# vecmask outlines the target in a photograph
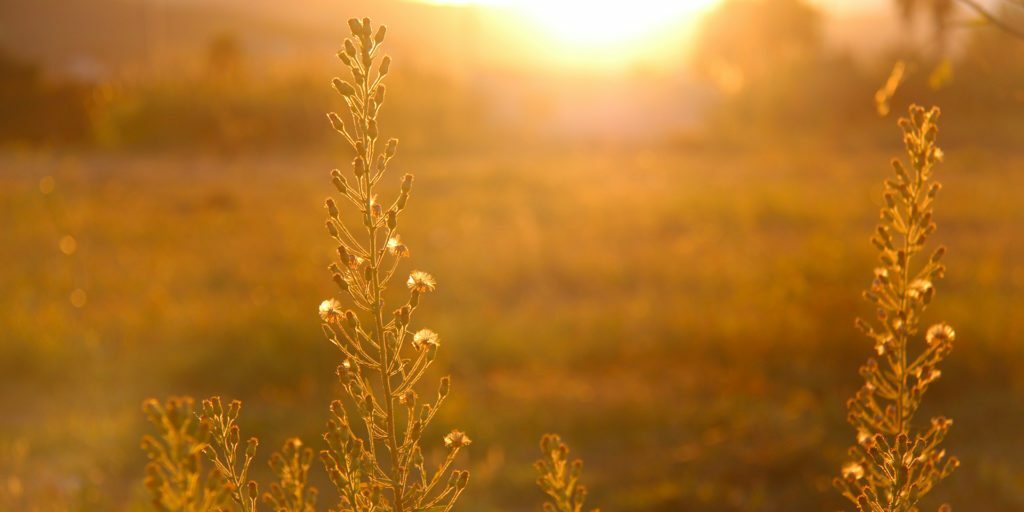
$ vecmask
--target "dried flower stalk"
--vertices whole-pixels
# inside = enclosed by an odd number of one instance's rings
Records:
[[[361,227],[345,225],[338,203],[327,198],[327,231],[337,243],[337,261],[329,266],[332,278],[356,309],[346,309],[335,297],[322,301],[319,310],[324,334],[344,355],[337,372],[346,396],[333,402],[320,457],[339,496],[335,510],[350,512],[449,512],[468,483],[469,472],[452,469],[458,453],[472,442],[466,434],[456,429],[437,441],[446,455],[431,469],[421,447],[421,436],[450,392],[450,377],[440,378],[434,398],[421,400],[417,391],[440,346],[440,337],[430,329],[411,330],[412,317],[423,295],[436,290],[436,280],[424,271],[411,271],[406,281],[410,298],[386,319],[384,293],[409,249],[398,236],[398,221],[409,200],[413,179],[408,173],[401,181],[396,199],[386,207],[378,200],[378,186],[397,151],[397,139],[380,142],[378,116],[385,97],[383,81],[390,69],[391,57],[377,58],[387,30],[382,26],[373,32],[369,19],[348,21],[352,36],[337,55],[351,73],[351,80],[333,79],[333,85],[347,106],[346,116],[329,113],[330,122],[357,154],[352,163],[353,183],[339,170],[332,171],[332,182],[342,197],[359,215]],[[257,438],[250,438],[241,452],[240,402],[232,401],[226,409],[218,396],[203,401],[202,413],[195,415],[190,398],[169,400],[165,406],[148,399],[144,409],[159,431],[159,439],[147,435],[142,444],[151,457],[145,482],[158,509],[185,512],[219,510],[258,511],[260,486],[248,476],[258,448]],[[269,461],[278,479],[261,498],[276,512],[314,512],[317,490],[308,484],[313,451],[292,438]],[[200,454],[205,454],[212,464],[205,487],[199,485],[204,472]]]
[[[585,503],[587,492],[586,487],[579,482],[583,464],[581,459],[569,461],[569,448],[558,435],[548,434],[542,437],[540,445],[544,458],[535,462],[535,467],[539,474],[537,483],[540,488],[550,499],[543,504],[544,512],[582,512]],[[591,512],[600,512],[597,508]]]
[[[857,444],[849,450],[850,458],[834,485],[862,512],[916,512],[919,500],[960,464],[955,457],[948,457],[940,445],[953,421],[942,417],[933,418],[926,429],[915,428],[913,421],[925,392],[941,375],[937,365],[951,352],[955,334],[952,328],[943,323],[933,325],[925,332],[923,344],[911,343],[918,338],[922,314],[935,296],[934,282],[943,276],[946,267],[940,262],[946,250],[941,246],[923,261],[916,257],[926,250],[926,241],[937,229],[932,217],[933,203],[941,186],[933,180],[933,167],[942,160],[942,152],[936,145],[938,109],[925,110],[914,105],[908,117],[900,120],[910,166],[906,167],[897,159],[893,161],[895,180],[886,180],[881,222],[872,241],[879,251],[880,267],[875,270],[873,283],[863,296],[877,308],[876,321],[871,323],[858,319],[856,326],[872,340],[879,359],[870,358],[860,371],[866,383],[848,403],[848,421],[857,429]]]
[[[337,372],[347,396],[331,405],[332,418],[325,436],[329,447],[320,454],[340,498],[339,510],[370,511],[383,510],[403,511],[451,510],[468,481],[468,472],[450,469],[459,451],[472,442],[462,431],[453,431],[443,439],[447,454],[436,468],[428,469],[421,446],[421,436],[450,391],[450,377],[441,378],[433,399],[421,399],[416,389],[440,349],[439,335],[428,329],[411,330],[413,315],[423,295],[436,289],[435,279],[423,271],[413,271],[406,280],[410,299],[386,317],[384,293],[409,249],[399,238],[398,225],[409,199],[414,177],[406,173],[393,202],[382,203],[377,189],[397,151],[398,140],[381,141],[378,115],[385,98],[384,80],[392,63],[390,57],[377,58],[387,30],[382,25],[374,32],[369,19],[349,21],[352,36],[337,55],[350,72],[351,79],[334,78],[333,84],[348,108],[345,116],[329,113],[330,124],[342,135],[356,155],[352,163],[352,182],[339,170],[332,171],[332,180],[343,201],[357,211],[361,226],[348,226],[342,219],[340,207],[331,197],[326,202],[328,232],[337,244],[337,261],[329,266],[333,279],[355,308],[346,310],[334,297],[324,301],[319,309],[326,337],[342,352],[344,359]]]
[[[202,452],[206,449],[210,433],[204,424],[195,417],[193,399],[187,397],[179,398],[174,397],[167,400],[164,404],[152,399],[146,400],[143,405],[143,411],[158,432],[158,437],[147,435],[142,438],[142,446],[150,460],[146,468],[145,484],[152,498],[152,504],[160,511],[201,512],[219,509],[227,505],[229,499],[226,481],[219,471],[208,471],[204,468]]]

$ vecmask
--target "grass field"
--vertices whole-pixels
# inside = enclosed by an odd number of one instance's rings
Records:
[[[558,430],[587,461],[593,503],[609,510],[792,511],[837,509],[843,504],[829,483],[853,434],[844,424],[844,403],[860,383],[855,369],[872,349],[851,327],[854,316],[872,314],[858,296],[871,277],[873,251],[869,242],[889,158],[898,148],[765,147],[618,150],[587,146],[515,153],[405,153],[398,159],[393,181],[406,169],[418,175],[405,235],[418,266],[439,278],[439,291],[423,308],[444,340],[442,363],[454,376],[453,399],[429,439],[458,424],[475,439],[468,460],[474,475],[460,508],[481,512],[537,509],[541,500],[530,465],[540,433]],[[335,289],[325,269],[333,248],[322,229],[322,199],[330,190],[328,172],[348,158],[306,155],[243,158],[113,156],[8,152],[0,160],[0,510],[143,510],[140,401],[149,396],[221,394],[245,400],[244,421],[262,439],[264,455],[295,433],[316,446],[335,384],[336,350],[322,339],[315,307]],[[949,271],[929,318],[949,321],[958,330],[958,347],[926,403],[926,413],[941,412],[957,420],[947,447],[963,459],[963,469],[927,499],[928,510],[946,498],[966,510],[1020,510],[1024,502],[1024,342],[1024,208],[1024,155],[1002,150],[950,147],[938,178],[946,184],[937,208],[938,240],[950,246]]]

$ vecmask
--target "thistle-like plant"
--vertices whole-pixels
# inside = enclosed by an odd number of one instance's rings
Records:
[[[410,249],[399,239],[398,222],[409,200],[413,176],[402,177],[396,198],[385,207],[377,192],[397,149],[397,139],[380,142],[378,116],[385,97],[383,81],[390,68],[391,57],[377,58],[387,30],[382,26],[373,32],[369,19],[348,21],[352,34],[338,55],[352,76],[350,80],[335,78],[332,83],[347,107],[345,116],[329,113],[329,120],[355,153],[351,179],[339,170],[332,171],[332,183],[359,223],[346,223],[338,203],[328,198],[326,229],[337,244],[337,261],[329,266],[332,277],[354,309],[346,309],[336,297],[322,301],[319,310],[324,333],[343,355],[337,371],[345,396],[329,405],[331,413],[320,458],[338,494],[337,512],[448,512],[468,484],[469,472],[452,468],[459,451],[472,441],[458,429],[437,440],[446,453],[436,461],[421,446],[422,435],[450,391],[450,377],[440,378],[433,398],[420,399],[419,385],[441,346],[435,331],[411,328],[413,315],[423,295],[436,289],[434,277],[422,271],[412,271],[405,282],[409,300],[387,315],[384,294]],[[143,443],[151,458],[145,483],[160,510],[188,512],[218,510],[258,511],[260,499],[259,485],[249,477],[258,446],[257,438],[249,438],[243,449],[238,421],[242,403],[233,400],[225,407],[218,396],[203,401],[201,414],[194,413],[191,399],[172,399],[162,406],[153,399],[144,404],[145,411],[159,431],[159,438],[147,436]],[[278,479],[261,498],[276,512],[314,512],[317,490],[308,485],[313,451],[292,438],[269,462]],[[201,453],[213,464],[205,473]]]
[[[586,487],[580,483],[583,461],[578,459],[569,462],[569,448],[558,435],[548,434],[542,437],[540,447],[544,457],[535,463],[535,467],[539,474],[537,483],[541,490],[548,496],[549,500],[544,503],[543,508],[544,512],[582,512],[585,503],[587,492]],[[597,508],[591,512],[600,512]]]
[[[331,404],[332,417],[325,437],[329,447],[320,454],[340,498],[339,509],[371,512],[379,510],[407,511],[450,510],[468,482],[468,472],[450,469],[460,449],[470,444],[470,438],[456,429],[443,438],[447,453],[436,468],[429,469],[421,444],[422,434],[449,393],[450,377],[442,378],[432,398],[421,398],[417,386],[435,358],[440,345],[438,334],[426,328],[413,330],[413,316],[423,295],[436,290],[435,278],[422,271],[412,271],[405,282],[409,292],[408,300],[388,314],[384,294],[403,259],[410,257],[410,250],[399,238],[398,224],[409,200],[413,179],[408,173],[402,178],[396,199],[387,202],[377,194],[397,149],[397,139],[381,142],[378,115],[385,98],[384,80],[392,61],[387,55],[377,60],[387,30],[382,26],[372,31],[370,19],[348,21],[352,35],[337,56],[349,70],[351,79],[335,78],[332,83],[347,107],[346,115],[328,114],[331,123],[354,151],[351,179],[337,169],[331,175],[342,204],[353,208],[359,224],[344,222],[340,206],[331,198],[326,199],[327,230],[337,244],[337,261],[329,266],[334,281],[355,309],[346,309],[333,297],[322,302],[320,312],[326,337],[342,352],[343,360],[337,371],[347,398]]]
[[[856,326],[873,341],[879,359],[870,358],[860,371],[866,383],[848,403],[848,420],[857,430],[857,443],[849,451],[850,458],[834,485],[862,512],[917,512],[919,500],[959,465],[956,457],[947,457],[941,444],[953,421],[942,417],[933,418],[927,427],[915,426],[914,419],[925,392],[941,375],[938,365],[951,352],[955,334],[951,327],[943,323],[931,325],[919,342],[922,313],[932,301],[935,291],[934,282],[943,276],[945,268],[941,261],[946,249],[940,246],[924,259],[928,238],[937,230],[932,215],[934,201],[941,186],[933,180],[933,168],[942,160],[942,152],[936,145],[938,110],[912,106],[909,117],[900,120],[909,166],[897,159],[893,161],[895,179],[885,181],[884,206],[881,211],[881,222],[872,241],[879,251],[880,266],[875,269],[872,284],[863,296],[877,308],[876,320],[871,323],[858,319]]]

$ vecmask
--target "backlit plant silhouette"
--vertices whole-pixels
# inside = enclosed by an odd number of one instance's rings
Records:
[[[468,472],[450,469],[460,449],[470,444],[470,438],[455,429],[443,439],[448,454],[434,471],[428,470],[420,443],[423,432],[450,391],[450,378],[442,378],[432,398],[421,399],[415,388],[435,358],[440,345],[438,334],[428,329],[412,330],[413,315],[423,295],[435,291],[435,279],[423,271],[413,271],[404,282],[409,290],[409,300],[388,315],[383,295],[402,260],[411,254],[398,235],[398,221],[409,200],[413,175],[403,176],[397,197],[386,206],[377,189],[398,149],[396,138],[381,144],[377,117],[385,97],[384,79],[392,61],[386,55],[375,64],[386,30],[381,26],[374,34],[368,19],[349,21],[352,35],[338,56],[351,72],[351,81],[334,78],[333,85],[343,98],[348,110],[347,120],[332,112],[329,120],[357,154],[351,165],[355,180],[350,183],[341,171],[333,171],[333,182],[342,199],[357,211],[362,234],[342,221],[340,209],[333,199],[327,199],[327,230],[337,243],[338,262],[331,265],[332,278],[359,312],[344,309],[337,299],[327,299],[319,306],[325,335],[345,356],[337,371],[348,397],[347,403],[338,400],[331,404],[332,417],[325,438],[330,448],[320,453],[329,475],[340,495],[342,510],[392,510],[397,511],[450,510],[468,482]]]
[[[444,377],[422,398],[420,384],[441,346],[438,334],[426,328],[413,329],[413,315],[423,296],[436,290],[435,278],[423,271],[412,271],[405,280],[409,299],[389,313],[384,296],[402,262],[411,252],[398,235],[399,220],[409,201],[414,177],[405,174],[392,201],[384,201],[379,190],[397,150],[397,139],[382,142],[377,118],[385,99],[384,81],[392,61],[379,53],[387,30],[382,26],[373,31],[369,19],[348,21],[352,36],[337,55],[350,73],[350,79],[334,78],[333,85],[347,106],[344,114],[329,113],[329,120],[355,153],[351,174],[333,170],[331,178],[341,200],[326,199],[327,231],[337,244],[337,260],[328,267],[350,309],[335,297],[322,301],[319,311],[325,336],[343,354],[337,372],[346,396],[333,402],[320,458],[339,497],[332,510],[360,512],[450,511],[467,485],[469,472],[452,469],[457,454],[472,441],[458,429],[435,441],[446,453],[436,464],[430,464],[421,444],[423,433],[450,392],[450,378]],[[248,477],[259,442],[251,437],[242,449],[238,421],[241,405],[237,400],[225,406],[218,396],[204,401],[200,415],[193,412],[191,399],[173,399],[162,405],[151,399],[143,406],[160,435],[143,439],[150,458],[146,482],[155,503],[162,511],[225,510],[257,511],[261,497],[257,483]],[[269,462],[279,480],[261,498],[273,511],[308,512],[315,510],[317,491],[307,485],[314,451],[292,438]],[[343,221],[347,209],[352,220]]]
[[[540,447],[544,457],[535,463],[535,467],[539,475],[537,483],[540,488],[549,498],[542,507],[545,512],[582,512],[587,494],[586,488],[580,481],[583,463],[580,459],[569,461],[569,448],[558,435],[548,434],[542,437]],[[591,512],[600,512],[597,508]]]
[[[942,152],[936,145],[938,109],[925,110],[914,105],[908,118],[900,120],[910,166],[894,159],[895,180],[886,180],[881,222],[872,241],[879,251],[880,264],[864,297],[878,309],[875,322],[857,321],[857,327],[872,340],[879,359],[871,359],[859,370],[866,383],[848,403],[849,421],[857,430],[857,444],[850,449],[851,460],[844,465],[834,485],[862,512],[914,512],[921,498],[958,466],[958,459],[947,456],[941,444],[952,423],[950,419],[936,416],[925,429],[915,425],[914,419],[925,392],[941,375],[938,365],[951,352],[955,334],[951,327],[943,323],[932,325],[920,336],[922,314],[935,296],[934,282],[943,276],[945,268],[941,261],[946,249],[941,246],[922,259],[928,239],[937,230],[932,215],[934,200],[941,187],[933,178],[933,168],[942,160]]]

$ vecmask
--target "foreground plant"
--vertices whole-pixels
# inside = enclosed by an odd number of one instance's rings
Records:
[[[583,465],[582,460],[577,459],[570,462],[568,457],[569,449],[559,436],[552,434],[548,434],[542,437],[540,445],[544,458],[535,462],[535,467],[539,474],[537,483],[541,490],[548,496],[549,500],[544,503],[543,508],[544,512],[582,512],[584,506],[587,493],[586,487],[579,482]],[[600,512],[597,508],[591,512]]]
[[[440,348],[440,337],[428,328],[413,329],[413,315],[424,295],[436,290],[435,278],[422,271],[412,271],[404,282],[410,293],[406,302],[387,315],[384,294],[409,250],[398,235],[399,220],[409,201],[413,176],[403,176],[395,198],[385,204],[377,192],[398,147],[396,138],[381,144],[378,116],[385,97],[384,79],[390,69],[391,57],[377,58],[387,30],[383,26],[374,31],[369,19],[348,21],[352,36],[338,55],[352,79],[334,78],[333,85],[346,104],[345,114],[329,113],[329,120],[355,153],[350,176],[334,169],[331,180],[356,222],[343,222],[343,210],[333,198],[326,199],[327,231],[337,244],[337,261],[329,266],[332,277],[353,309],[347,309],[337,298],[324,299],[319,308],[324,333],[343,355],[337,373],[346,396],[333,402],[320,458],[339,497],[333,510],[359,512],[449,512],[468,483],[469,473],[452,468],[458,453],[472,441],[458,429],[435,441],[446,453],[436,464],[429,464],[421,444],[423,433],[450,392],[450,377],[440,378],[429,398],[420,398],[420,384]],[[183,511],[232,510],[256,512],[261,500],[277,512],[313,512],[318,491],[308,485],[313,452],[297,439],[289,440],[269,462],[278,479],[261,497],[258,484],[249,477],[259,442],[252,437],[243,446],[238,420],[242,403],[233,400],[225,407],[219,396],[204,400],[200,415],[193,412],[191,399],[173,399],[163,406],[151,399],[144,406],[160,435],[143,441],[151,459],[146,482],[154,501],[162,510]],[[201,453],[213,466],[205,473]]]
[[[221,508],[227,505],[229,498],[228,486],[221,472],[205,468],[203,453],[208,446],[210,431],[195,415],[193,398],[169,398],[164,404],[152,399],[148,400],[143,405],[144,412],[157,431],[157,436],[143,436],[142,446],[151,461],[146,468],[145,484],[150,493],[153,505],[160,511],[203,512]]]
[[[921,315],[934,298],[934,282],[943,276],[946,267],[940,262],[946,250],[941,246],[925,258],[918,258],[926,249],[926,241],[937,230],[932,218],[933,203],[941,185],[933,180],[933,167],[942,160],[942,152],[936,145],[938,109],[925,110],[914,105],[908,118],[900,120],[910,167],[894,159],[895,180],[886,180],[881,222],[872,241],[879,251],[880,267],[875,270],[871,287],[863,295],[877,307],[877,319],[871,323],[858,319],[856,326],[872,340],[879,359],[870,358],[860,371],[866,383],[848,403],[849,421],[857,429],[857,444],[849,450],[851,460],[844,465],[834,485],[862,512],[915,512],[920,499],[960,464],[955,457],[947,457],[941,444],[952,424],[952,419],[934,417],[926,428],[915,426],[914,419],[925,392],[941,375],[938,365],[951,352],[955,334],[951,327],[943,323],[933,325],[924,332],[923,343],[919,342]]]
[[[352,165],[353,183],[339,170],[332,171],[333,183],[342,199],[357,211],[358,227],[344,223],[338,203],[327,198],[327,230],[337,243],[338,261],[330,266],[333,280],[359,312],[344,309],[338,299],[327,299],[319,306],[325,334],[345,357],[337,372],[348,398],[331,404],[333,416],[325,435],[329,448],[320,455],[341,498],[339,505],[342,510],[449,511],[467,484],[468,472],[450,469],[459,451],[471,442],[467,435],[455,429],[442,439],[448,452],[436,469],[427,469],[420,438],[450,391],[450,377],[441,378],[432,398],[421,398],[417,387],[440,348],[440,336],[427,328],[413,329],[413,315],[424,295],[435,290],[435,279],[423,271],[413,271],[404,282],[409,290],[408,300],[387,316],[384,295],[402,259],[410,257],[410,249],[400,240],[398,225],[409,199],[414,176],[407,174],[402,178],[397,197],[388,203],[378,196],[379,185],[397,151],[396,138],[381,144],[377,117],[385,97],[384,79],[392,61],[386,55],[376,64],[378,51],[387,31],[382,26],[374,33],[368,19],[349,21],[353,37],[345,41],[344,50],[337,55],[350,71],[352,80],[334,79],[333,84],[345,101],[348,116],[329,113],[330,122],[356,153]]]

